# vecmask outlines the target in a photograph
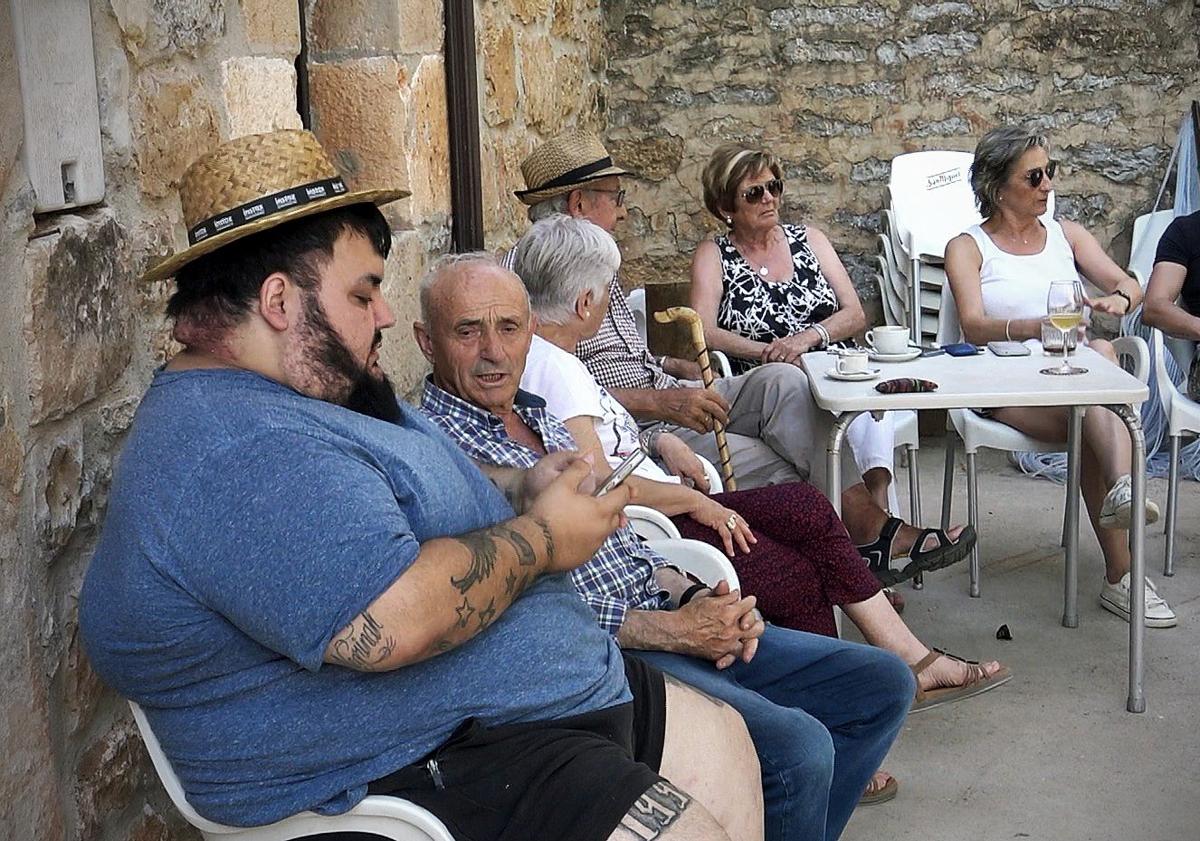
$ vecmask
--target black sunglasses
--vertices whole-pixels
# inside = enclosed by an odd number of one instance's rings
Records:
[[[1041,168],[1036,168],[1029,171],[1025,174],[1025,178],[1032,188],[1036,189],[1040,186],[1044,178],[1052,180],[1056,177],[1059,163],[1055,160],[1049,160],[1044,170]]]
[[[780,197],[784,190],[784,183],[780,178],[775,178],[763,184],[756,185],[742,192],[742,196],[745,201],[750,204],[756,204],[761,202],[768,191],[775,199]]]

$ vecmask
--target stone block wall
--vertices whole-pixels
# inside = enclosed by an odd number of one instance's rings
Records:
[[[135,408],[155,368],[174,351],[163,315],[170,284],[143,285],[138,278],[149,264],[182,244],[177,182],[189,162],[224,138],[301,124],[295,63],[307,23],[312,124],[353,184],[397,184],[414,195],[388,209],[395,240],[385,288],[400,322],[385,343],[385,362],[405,391],[417,384],[426,370],[408,329],[417,312],[415,284],[431,257],[448,248],[450,218],[441,0],[90,0],[107,192],[102,205],[34,218],[32,191],[21,160],[22,115],[9,3],[0,2],[0,546],[0,630],[6,643],[0,650],[0,837],[49,841],[161,841],[199,837],[182,822],[161,791],[124,702],[101,685],[80,650],[76,618],[79,584],[102,523],[112,469]],[[488,247],[505,248],[524,227],[511,191],[520,187],[518,162],[537,137],[577,124],[601,128],[602,25],[597,0],[529,0],[512,4],[478,0],[480,110],[486,121],[483,153]]]
[[[970,150],[984,130],[1005,122],[1027,122],[1045,130],[1065,168],[1057,183],[1060,212],[1088,226],[1119,262],[1126,258],[1132,220],[1151,208],[1179,123],[1190,100],[1200,96],[1200,8],[1191,0],[1035,0],[1019,3],[816,0],[812,2],[692,0],[617,0],[605,4],[606,48],[609,54],[607,139],[618,162],[642,175],[631,183],[630,216],[623,233],[626,283],[684,282],[696,243],[719,228],[701,205],[700,171],[717,144],[735,140],[769,147],[786,161],[785,219],[811,222],[828,232],[869,308],[879,312],[879,295],[871,263],[891,158],[900,153],[935,148]]]

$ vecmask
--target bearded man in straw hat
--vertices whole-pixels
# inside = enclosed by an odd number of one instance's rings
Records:
[[[194,809],[210,819],[240,826],[267,824],[305,810],[341,814],[369,793],[402,796],[427,808],[462,837],[486,839],[728,838],[761,837],[761,794],[756,802],[757,764],[740,718],[623,656],[572,588],[566,573],[587,560],[621,521],[628,490],[592,497],[589,462],[568,455],[544,469],[494,471],[494,484],[434,425],[396,401],[378,364],[381,335],[395,320],[379,289],[391,235],[377,205],[405,195],[395,191],[349,192],[311,133],[284,131],[232,140],[192,165],[180,185],[190,245],[147,275],[177,280],[168,308],[184,350],[156,373],[135,419],[114,479],[104,530],[84,581],[79,616],[85,649],[102,679],[143,708]],[[733,750],[719,760],[696,748],[697,732]],[[737,803],[726,792],[730,772],[745,781]]]

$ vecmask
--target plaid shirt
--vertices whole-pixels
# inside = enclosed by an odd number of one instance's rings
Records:
[[[608,389],[621,388],[659,389],[679,386],[677,379],[665,373],[658,360],[652,356],[638,329],[633,315],[618,279],[614,276],[610,289],[610,302],[604,319],[596,336],[578,342],[576,353],[599,383]]]
[[[630,527],[625,526],[609,537],[591,560],[571,573],[576,588],[595,613],[601,626],[615,637],[623,622],[629,609],[656,610],[666,607],[668,594],[657,585],[654,578],[655,567],[667,565],[665,560],[642,544]],[[502,420],[495,415],[439,388],[429,379],[425,379],[421,410],[446,433],[472,458],[491,465],[527,469],[537,464],[540,454],[509,437]],[[546,410],[544,401],[535,395],[518,390],[514,408],[519,417],[540,437],[547,453],[577,449],[570,432]]]
[[[610,303],[604,319],[596,335],[577,344],[575,355],[582,361],[596,380],[607,389],[622,388],[661,389],[679,386],[679,381],[664,371],[658,360],[650,352],[645,341],[641,335],[618,278],[614,275],[610,287]],[[501,265],[514,272],[515,247],[501,257]]]

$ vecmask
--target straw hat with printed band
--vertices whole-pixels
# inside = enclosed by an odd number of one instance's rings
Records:
[[[292,220],[358,203],[381,205],[410,195],[407,191],[392,189],[349,191],[315,136],[304,130],[281,130],[268,133],[242,136],[224,143],[189,166],[180,183],[180,193],[189,246],[156,264],[144,275],[143,280],[154,281],[172,277],[185,265],[232,242]]]
[[[596,136],[586,132],[570,132],[556,137],[537,147],[520,165],[527,189],[514,192],[525,205],[532,205],[583,187],[588,182],[609,176],[629,174],[625,170],[614,165],[610,155]]]

